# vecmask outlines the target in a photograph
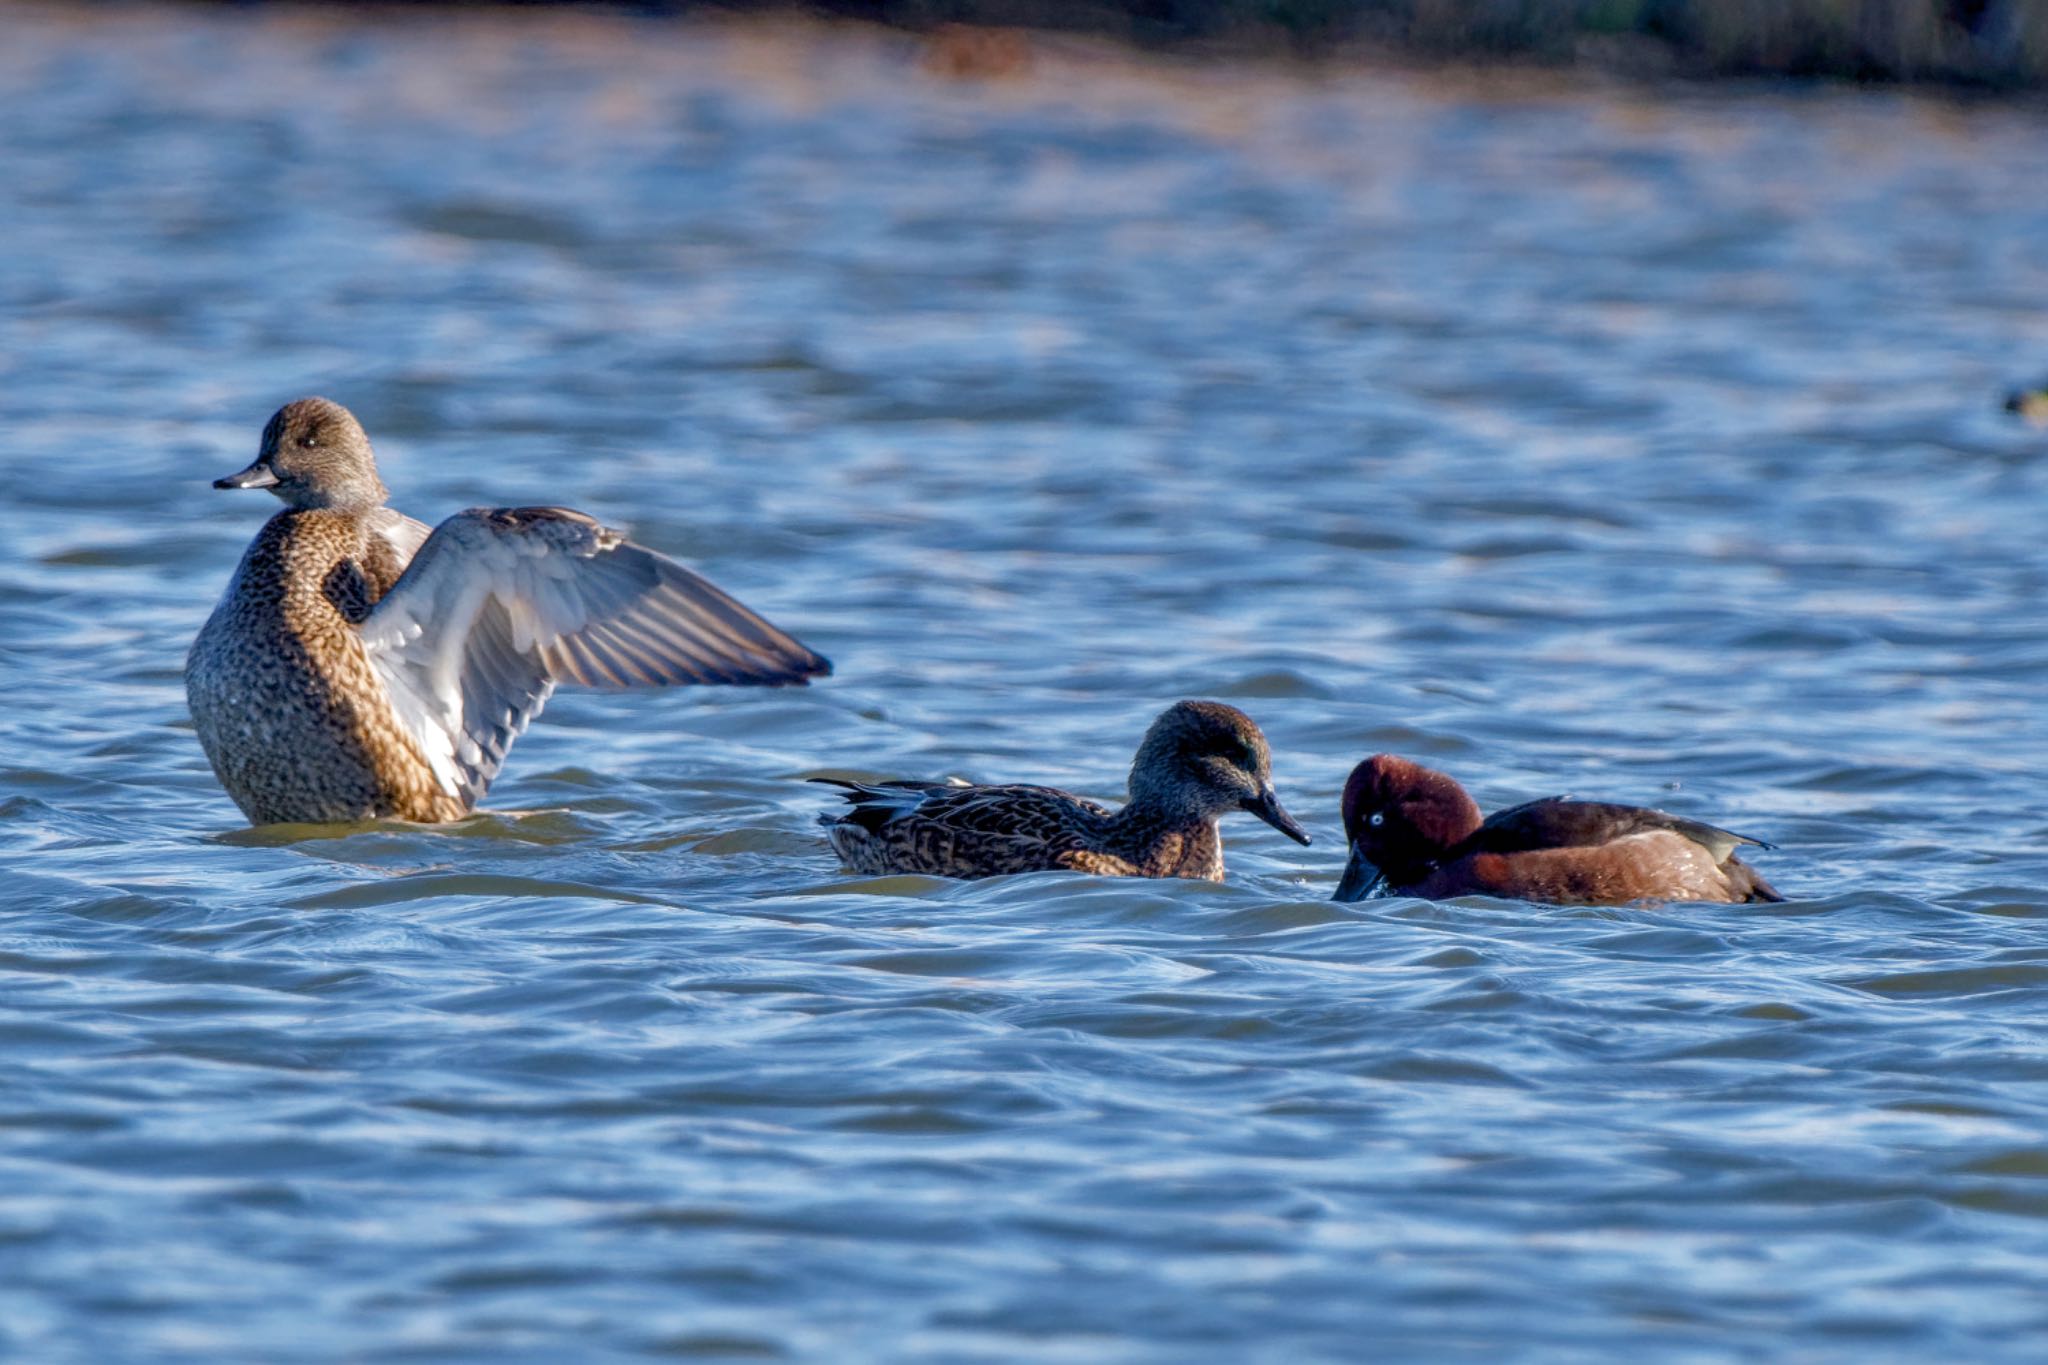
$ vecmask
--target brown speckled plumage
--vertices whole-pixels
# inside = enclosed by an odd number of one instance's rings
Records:
[[[827,662],[692,573],[574,511],[558,508],[472,509],[432,530],[388,508],[367,438],[348,411],[324,399],[305,399],[283,407],[266,427],[257,461],[216,487],[269,489],[288,504],[259,531],[187,657],[187,695],[199,739],[222,784],[253,823],[397,819],[434,822],[459,818],[484,794],[510,746],[558,682],[615,687],[702,682],[783,685],[830,671]]]
[[[1257,726],[1239,710],[1219,703],[1183,701],[1163,713],[1149,729],[1130,770],[1130,801],[1117,811],[1058,789],[1021,785],[969,785],[926,782],[863,783],[818,778],[846,789],[852,809],[821,817],[834,849],[849,868],[867,874],[916,873],[966,878],[1043,870],[1068,870],[1115,876],[1178,877],[1220,880],[1225,869],[1217,818],[1227,810],[1246,809],[1306,845],[1308,837],[1281,807],[1272,789],[1269,750]]]
[[[1739,845],[1769,847],[1760,841],[1690,819],[1642,807],[1555,798],[1527,802],[1482,819],[1478,806],[1454,779],[1405,759],[1382,753],[1359,763],[1347,781],[1341,809],[1351,856],[1334,899],[1360,900],[1382,884],[1391,894],[1437,899],[1473,894],[1564,904],[1615,905],[1654,900],[1717,902],[1780,901],[1783,897],[1734,853]]]
[[[201,743],[224,787],[254,823],[346,820],[385,817],[431,822],[460,818],[466,806],[436,783],[419,744],[398,721],[357,629],[403,571],[395,551],[364,516],[327,509],[288,509],[275,515],[250,544],[220,604],[197,636],[187,661],[187,696]]]

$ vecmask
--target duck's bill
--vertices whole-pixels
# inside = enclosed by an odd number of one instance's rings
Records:
[[[274,487],[279,481],[277,475],[268,465],[259,460],[237,473],[215,480],[212,486],[217,489],[229,490],[236,489],[258,489]]]
[[[1311,844],[1311,837],[1306,831],[1281,805],[1276,794],[1268,785],[1255,797],[1245,799],[1241,804],[1243,808],[1304,846]]]
[[[1366,899],[1378,890],[1383,880],[1383,872],[1367,859],[1358,845],[1354,843],[1343,875],[1333,895],[1333,901],[1350,902]]]

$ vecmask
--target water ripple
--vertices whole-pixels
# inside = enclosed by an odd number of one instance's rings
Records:
[[[2040,110],[1847,91],[1573,91],[1530,79],[1161,66],[1051,44],[1029,76],[992,88],[927,79],[910,37],[538,12],[396,17],[138,7],[93,16],[14,6],[0,71],[8,252],[0,256],[0,489],[16,516],[0,551],[0,1354],[38,1360],[749,1358],[1228,1360],[1390,1358],[2033,1359],[2048,1322],[2045,855],[2040,440],[1992,409],[2048,343]],[[205,486],[246,460],[270,404],[312,389],[354,406],[408,509],[569,500],[696,564],[836,659],[836,679],[807,692],[555,697],[481,814],[451,826],[243,829],[192,741],[178,663],[263,510]],[[1305,851],[1246,816],[1227,821],[1228,884],[850,876],[831,865],[808,775],[966,775],[1120,794],[1136,735],[1168,699],[1232,697],[1269,731],[1282,795],[1316,836]],[[1334,904],[1342,778],[1374,749],[1452,768],[1488,807],[1564,790],[1657,804],[1763,835],[1783,906],[1572,909],[1473,899]]]

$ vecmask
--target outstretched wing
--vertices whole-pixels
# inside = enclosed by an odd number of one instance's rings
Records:
[[[374,509],[368,517],[370,529],[388,544],[401,568],[409,564],[430,536],[432,528],[387,506]]]
[[[1706,848],[1717,863],[1724,862],[1740,844],[1771,847],[1762,841],[1697,821],[1648,808],[1550,797],[1496,812],[1454,852],[1510,853],[1568,847],[1598,846],[1633,834],[1659,830],[1674,832]]]
[[[788,686],[831,671],[828,662],[697,575],[574,510],[541,508],[473,509],[449,518],[424,540],[402,576],[376,604],[360,629],[371,663],[387,686],[400,719],[420,745],[443,788],[470,804],[482,798],[512,742],[540,710],[556,682],[611,688],[706,683]]]

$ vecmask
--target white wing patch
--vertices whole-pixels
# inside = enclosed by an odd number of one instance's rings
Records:
[[[401,564],[409,564],[431,534],[432,528],[389,507],[381,507],[369,514],[371,529],[393,548]]]
[[[830,671],[829,663],[697,575],[579,513],[559,508],[473,509],[450,518],[426,538],[399,581],[375,606],[360,629],[370,661],[385,683],[401,723],[418,743],[442,788],[471,806],[485,794],[513,741],[537,715],[558,681],[602,688],[709,683],[787,686]]]

